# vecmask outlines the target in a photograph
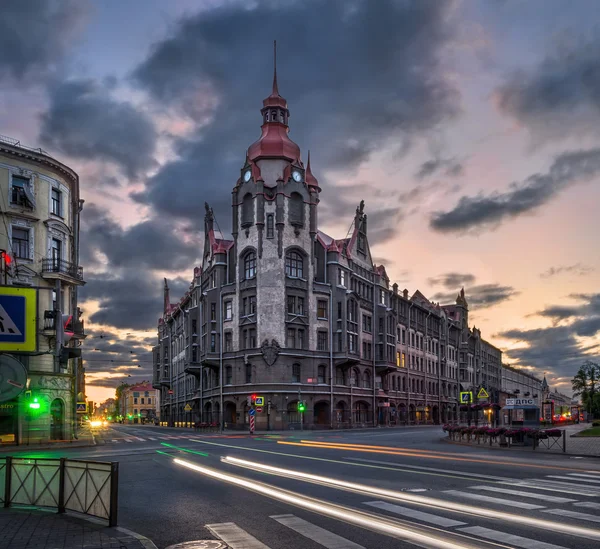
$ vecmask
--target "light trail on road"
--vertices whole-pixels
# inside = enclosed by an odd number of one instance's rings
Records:
[[[402,448],[397,448],[385,446],[374,446],[346,443],[334,443],[302,440],[299,442],[277,441],[277,444],[294,446],[344,450],[383,454],[388,455],[398,455],[408,457],[424,457],[429,459],[433,459],[457,461],[514,466],[533,468],[550,469],[574,471],[578,471],[580,469],[565,467],[546,465],[530,464],[519,462],[501,461],[477,458],[459,457],[455,454],[438,452],[426,450],[414,450]]]
[[[220,458],[222,462],[249,469],[323,485],[363,494],[370,495],[407,502],[422,506],[494,519],[499,519],[517,524],[526,525],[546,530],[600,541],[600,530],[574,526],[487,509],[424,496],[415,495],[344,481],[337,479],[266,465],[260,463],[227,456]]]
[[[492,542],[487,542],[461,534],[423,525],[390,520],[377,515],[360,511],[347,507],[312,498],[274,486],[250,480],[176,458],[174,463],[212,478],[236,485],[277,500],[282,501],[318,514],[349,523],[382,534],[403,540],[430,549],[481,549],[486,547],[495,548],[508,548],[508,546]],[[446,541],[450,537],[456,537],[458,541]]]

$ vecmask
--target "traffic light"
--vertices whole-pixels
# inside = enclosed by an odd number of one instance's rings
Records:
[[[252,398],[249,394],[247,397],[247,405],[249,408],[252,404]]]
[[[40,409],[41,406],[39,402],[37,397],[34,397],[32,401],[30,401],[29,406],[30,409]]]
[[[302,412],[301,413],[305,412],[306,408],[305,402],[303,401],[299,401],[298,404],[298,412]]]

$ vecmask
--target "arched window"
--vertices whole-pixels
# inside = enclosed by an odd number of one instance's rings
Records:
[[[286,255],[285,265],[286,275],[291,277],[298,278],[303,278],[303,256],[299,252],[291,250]]]
[[[352,370],[351,379],[351,386],[360,387],[360,381],[361,379],[360,372],[357,368]]]
[[[245,255],[244,260],[244,279],[246,280],[254,278],[256,275],[256,254],[254,251],[250,251]]]
[[[303,196],[295,192],[291,194],[289,205],[289,219],[291,224],[296,225],[302,226],[304,223],[304,201]]]
[[[251,193],[247,193],[243,198],[242,211],[242,227],[251,226],[254,222],[254,207],[253,198]]]

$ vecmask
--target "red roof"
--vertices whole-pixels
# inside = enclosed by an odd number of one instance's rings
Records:
[[[288,137],[289,128],[281,122],[274,122],[270,121],[265,123],[261,126],[262,134],[260,138],[248,148],[248,153],[249,159],[253,161],[262,158],[282,157],[288,160],[293,161],[299,159],[300,155],[300,147]]]
[[[312,173],[310,163],[310,151],[308,151],[308,157],[306,171],[306,182],[309,187],[314,187],[319,191],[321,190],[319,186],[318,180],[316,178]]]

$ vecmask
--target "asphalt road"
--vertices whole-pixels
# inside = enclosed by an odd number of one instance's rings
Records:
[[[236,549],[315,549],[324,547],[337,549],[429,547],[485,549],[489,547],[517,547],[527,549],[600,548],[600,459],[513,452],[450,445],[443,442],[440,427],[418,427],[401,429],[322,433],[318,432],[226,436],[150,426],[119,426],[98,430],[98,447],[57,452],[65,456],[120,462],[119,524],[149,537],[161,549],[180,542],[220,538]]]

